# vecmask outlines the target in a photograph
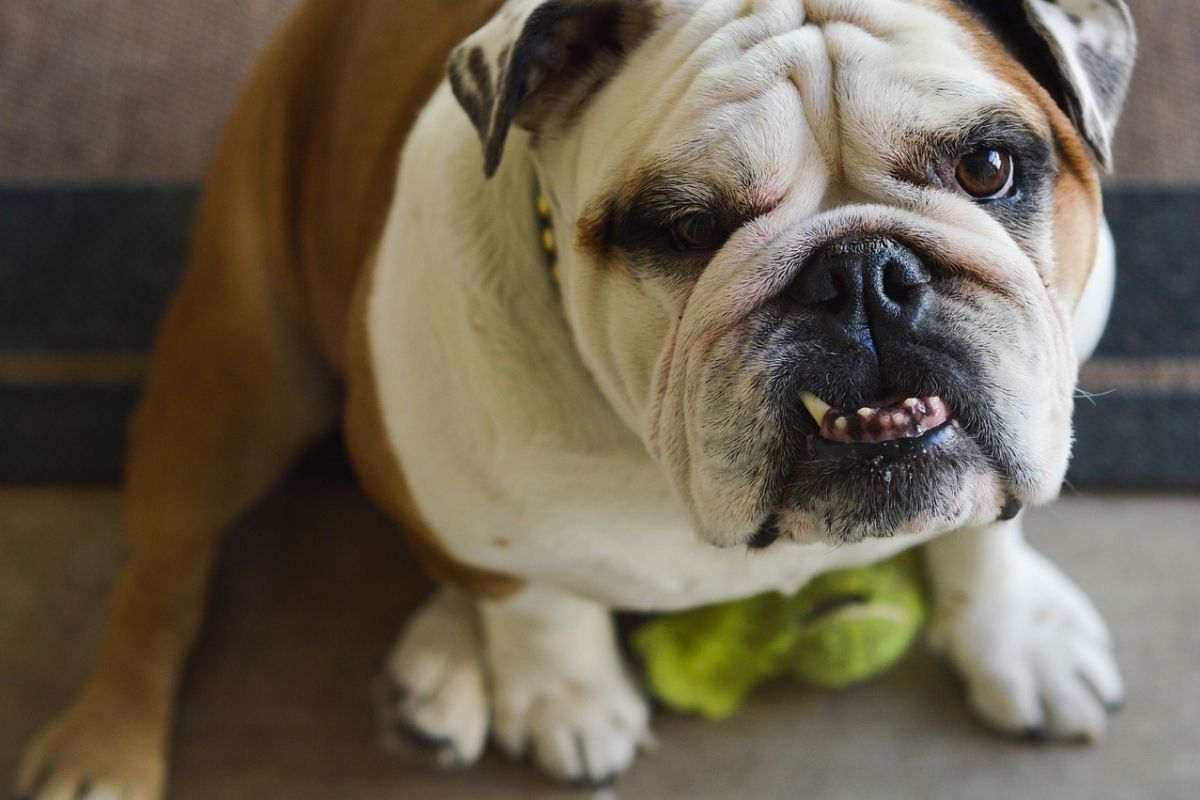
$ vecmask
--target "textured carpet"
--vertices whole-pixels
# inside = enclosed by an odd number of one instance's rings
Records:
[[[995,738],[973,720],[951,675],[922,648],[876,682],[843,692],[818,692],[782,682],[764,688],[741,715],[720,724],[659,712],[654,727],[661,746],[643,756],[614,792],[595,794],[563,790],[527,769],[490,753],[478,769],[447,777],[399,762],[380,749],[372,716],[369,686],[402,622],[427,589],[392,528],[356,491],[344,465],[312,463],[234,532],[217,583],[210,626],[186,679],[174,751],[175,780],[169,800],[518,800],[617,800],[725,800],[729,798],[835,800],[1184,800],[1200,785],[1200,631],[1196,623],[1200,586],[1193,574],[1200,559],[1200,498],[1074,497],[1028,516],[1029,536],[1089,593],[1110,622],[1128,685],[1128,702],[1098,746],[1037,746]],[[68,699],[84,674],[99,633],[104,598],[120,559],[116,502],[112,490],[0,489],[0,744],[0,790],[13,770],[19,744]]]

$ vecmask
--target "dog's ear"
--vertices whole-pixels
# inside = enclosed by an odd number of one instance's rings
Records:
[[[1046,88],[1074,123],[1102,167],[1111,166],[1111,142],[1132,72],[1136,53],[1137,40],[1131,13],[1123,0],[965,0],[966,4],[986,19],[1014,53]]]
[[[498,168],[510,128],[515,124],[532,131],[554,119],[555,114],[579,112],[590,95],[614,72],[623,57],[651,30],[654,21],[653,0],[512,0],[483,28],[454,50],[448,67],[452,90],[478,131],[483,145],[485,174],[490,178]]]

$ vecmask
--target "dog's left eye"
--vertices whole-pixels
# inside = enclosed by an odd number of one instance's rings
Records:
[[[991,148],[981,148],[962,157],[956,166],[956,178],[959,185],[972,197],[978,200],[992,200],[1004,198],[1012,192],[1015,180],[1015,173],[1012,156],[1006,152]]]
[[[676,249],[682,251],[703,251],[716,249],[726,240],[727,234],[716,215],[706,212],[696,212],[677,220],[671,227],[672,240]]]

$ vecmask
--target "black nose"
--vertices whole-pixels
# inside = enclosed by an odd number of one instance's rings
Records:
[[[919,325],[930,298],[930,273],[919,257],[907,247],[888,237],[870,236],[837,242],[822,249],[803,266],[789,293],[791,300],[820,317],[828,332],[873,348],[880,337],[908,333]]]

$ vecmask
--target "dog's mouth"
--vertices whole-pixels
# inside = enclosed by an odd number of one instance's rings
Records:
[[[894,395],[851,411],[835,408],[812,393],[804,392],[801,397],[805,407],[818,426],[818,437],[827,442],[846,445],[869,445],[906,440],[919,439],[955,421],[955,417],[946,401],[939,396],[905,397]]]
[[[752,548],[764,548],[783,536],[797,537],[797,514],[824,529],[823,538],[840,543],[890,537],[898,532],[920,529],[958,518],[965,487],[971,476],[991,472],[990,462],[959,420],[954,407],[942,395],[887,395],[849,410],[836,407],[810,392],[799,394],[814,424],[808,436],[807,456],[789,467],[780,489],[774,513],[770,513],[747,543]]]

